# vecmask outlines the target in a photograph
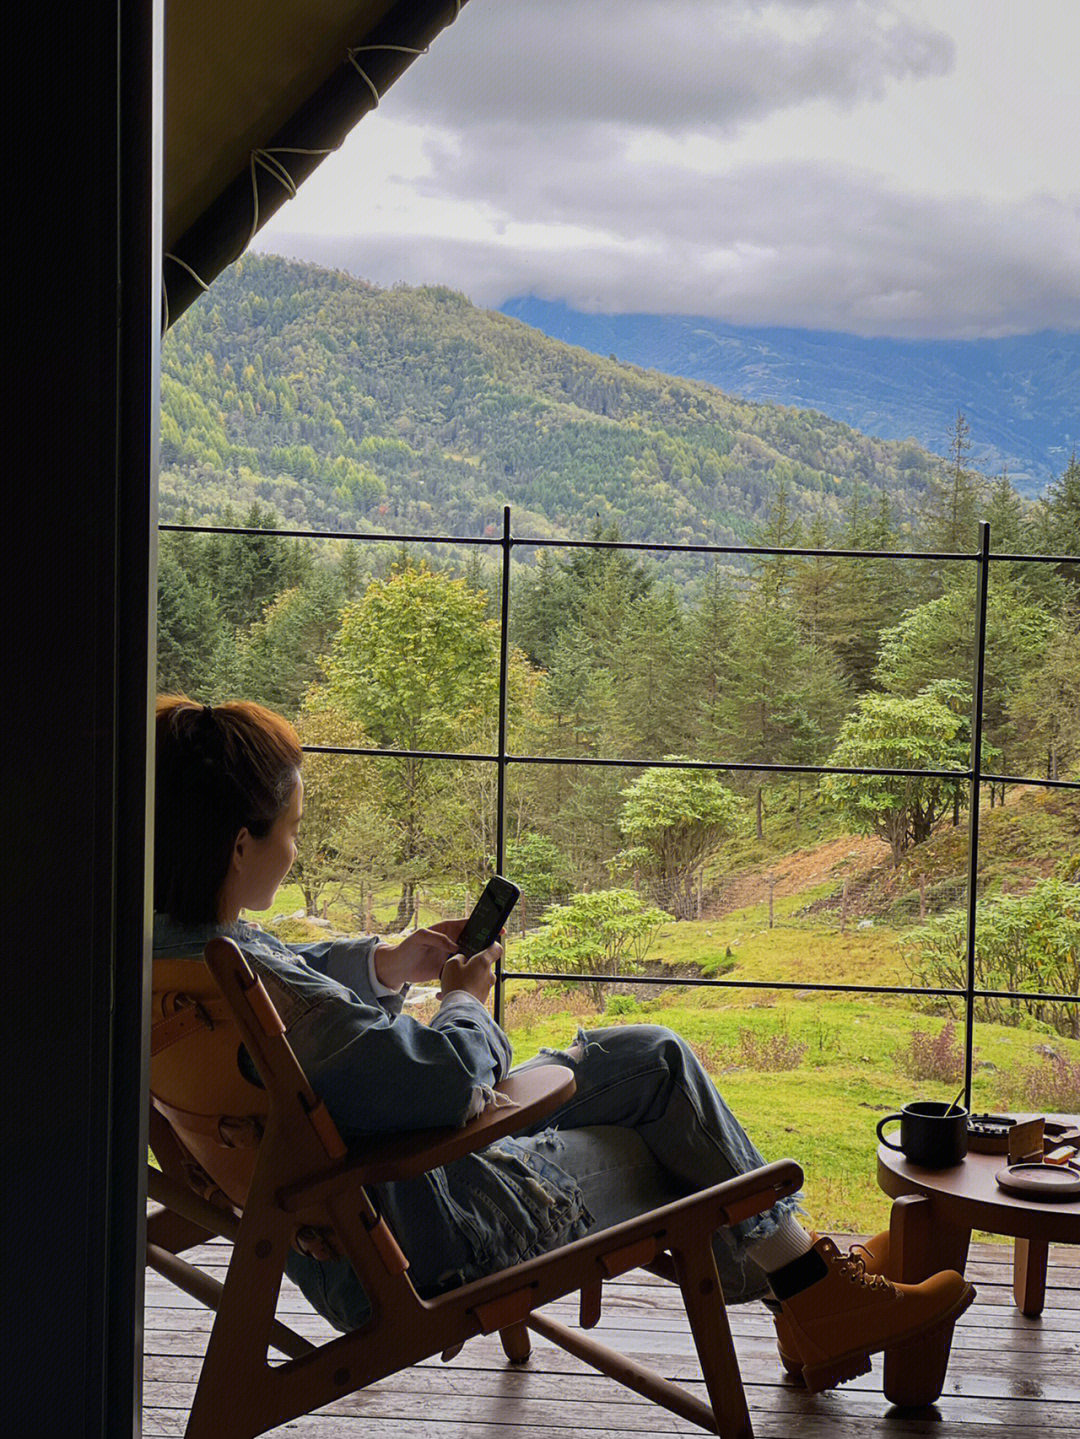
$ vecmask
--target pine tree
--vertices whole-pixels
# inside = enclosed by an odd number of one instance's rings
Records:
[[[723,727],[723,706],[734,669],[732,656],[739,615],[739,606],[729,572],[714,564],[707,573],[700,600],[691,618],[691,645],[696,671],[697,716],[691,716],[694,731],[701,735],[705,757],[717,758],[718,736]]]
[[[176,555],[172,546],[163,544],[159,559],[157,583],[157,681],[159,693],[184,693],[201,700],[209,699],[212,683],[212,660],[222,629],[221,617],[206,581],[199,577],[192,579]]]
[[[551,668],[554,647],[561,629],[570,619],[569,576],[553,557],[550,549],[539,550],[535,565],[523,572],[511,596],[510,621],[512,639],[535,664],[545,669]]]
[[[681,749],[689,739],[691,711],[686,698],[695,682],[687,626],[671,583],[638,599],[631,606],[614,658],[613,672],[616,718],[621,736],[620,752],[626,757],[658,758],[674,745]]]
[[[1052,553],[1080,557],[1080,460],[1074,448],[1064,473],[1049,485],[1046,500],[1048,516],[1048,537]],[[1057,567],[1060,575],[1076,588],[1080,588],[1080,559],[1075,563],[1063,563]]]
[[[238,637],[232,660],[234,671],[227,689],[293,717],[298,713],[310,685],[325,681],[324,660],[340,624],[344,599],[338,571],[319,567],[302,583],[283,591],[265,610],[263,616]]]
[[[786,477],[781,473],[774,483],[769,506],[765,519],[754,531],[752,544],[780,551],[802,545],[802,525],[792,504]],[[761,592],[769,603],[785,602],[790,596],[792,578],[799,562],[797,558],[780,552],[767,555],[755,555],[751,561],[751,571]]]
[[[837,585],[844,562],[828,555],[797,558],[792,574],[791,589],[794,612],[809,643],[835,645],[840,639],[835,633]],[[829,548],[831,539],[829,525],[819,511],[813,518],[806,536],[807,547],[820,550]]]
[[[991,484],[985,508],[984,516],[990,525],[990,540],[992,550],[999,553],[1015,553],[1021,550],[1023,542],[1024,520],[1024,508],[1022,499],[1013,486],[1008,476],[1007,469],[1003,469],[1001,475]]]
[[[997,553],[1039,552],[1041,536],[1037,536],[1038,518],[1028,513],[1023,500],[1011,483],[1006,470],[993,482],[986,505],[985,516],[990,526],[991,550]],[[1058,612],[1063,600],[1061,577],[1052,566],[1039,563],[1015,563],[998,561],[990,569],[990,584],[1005,583],[1020,586],[1026,597],[1051,612]]]
[[[570,614],[585,633],[594,663],[611,670],[633,604],[652,589],[653,579],[646,565],[630,551],[597,548],[575,550],[563,565],[568,582],[566,594]],[[590,529],[589,539],[617,542],[621,537],[618,527],[614,525],[605,530],[597,520]]]
[[[498,611],[497,594],[499,586],[497,574],[486,560],[479,546],[471,546],[466,558],[463,574],[465,581],[470,590],[483,596],[485,601],[484,613],[486,618],[496,618]]]
[[[1010,718],[1017,734],[1016,747],[1025,762],[1036,764],[1048,779],[1059,779],[1080,756],[1080,600],[1071,595],[1064,607],[1060,622],[1047,643],[1043,663],[1023,675],[1009,704]]]
[[[340,585],[344,602],[350,602],[358,596],[364,586],[365,580],[360,561],[360,545],[346,541],[338,567],[338,581]]]
[[[304,567],[303,553],[280,538],[225,534],[217,536],[207,559],[208,573],[224,622],[236,627],[245,627],[259,619],[265,606],[284,590]],[[255,501],[238,524],[241,528],[272,531],[278,528],[278,518],[273,510]],[[222,517],[224,524],[237,524],[235,513],[230,510]]]
[[[612,673],[593,663],[584,631],[570,623],[557,635],[549,672],[544,676],[536,694],[536,717],[530,751],[549,756],[593,757],[617,755],[616,700]],[[616,822],[623,771],[601,767],[565,768],[561,765],[525,766],[526,778],[516,782],[530,794],[529,825],[548,834],[567,858],[578,881],[597,882],[605,877],[604,864],[619,843]]]
[[[947,462],[931,483],[922,515],[921,538],[927,549],[948,552],[970,552],[975,548],[983,488],[982,477],[967,467],[967,458],[971,450],[970,427],[963,413],[958,410],[955,423],[949,438]]]
[[[874,678],[880,688],[894,695],[913,697],[937,681],[971,687],[974,661],[975,591],[974,578],[970,573],[956,580],[945,595],[909,611],[897,625],[882,631],[880,655]],[[1008,755],[1012,732],[1008,719],[1009,702],[1027,672],[1038,666],[1054,626],[1054,619],[1007,576],[995,581],[992,574],[988,597],[985,634],[984,741]]]
[[[820,759],[831,743],[844,710],[845,685],[836,665],[826,650],[815,648],[804,639],[793,616],[769,597],[768,592],[754,586],[742,606],[732,654],[732,674],[723,706],[723,725],[729,758],[742,762],[807,763]],[[767,771],[749,776],[755,799],[757,837],[763,838]]]

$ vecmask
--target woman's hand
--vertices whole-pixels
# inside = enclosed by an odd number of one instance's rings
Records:
[[[456,953],[456,941],[466,921],[462,919],[441,921],[431,927],[416,929],[395,945],[378,943],[374,957],[376,976],[390,989],[400,989],[404,983],[429,983],[438,979],[447,960]]]
[[[455,955],[447,960],[442,973],[439,999],[452,992],[462,990],[472,995],[482,1003],[486,1003],[494,982],[494,967],[503,951],[501,945],[496,943],[467,959],[460,955]]]

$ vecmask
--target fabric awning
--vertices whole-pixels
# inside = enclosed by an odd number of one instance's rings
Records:
[[[167,7],[165,66],[164,325],[171,324],[229,263],[243,253],[255,233],[374,105],[378,98],[457,15],[465,0],[227,0],[171,0]]]

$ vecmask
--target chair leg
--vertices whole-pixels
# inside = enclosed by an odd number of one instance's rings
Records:
[[[189,1417],[186,1439],[250,1439],[290,1416],[276,1413],[276,1397],[266,1353],[272,1338],[276,1302],[291,1237],[291,1226],[285,1214],[274,1223],[265,1223],[257,1239],[241,1227],[224,1284]],[[235,1403],[238,1390],[244,1396],[242,1404]],[[326,1402],[313,1397],[312,1404]]]
[[[752,1439],[753,1432],[711,1243],[707,1240],[691,1250],[675,1253],[673,1257],[686,1311],[706,1386],[716,1420],[720,1439]]]
[[[498,1332],[506,1356],[513,1364],[520,1364],[526,1362],[530,1356],[531,1350],[531,1340],[526,1324],[522,1322],[517,1324],[509,1325]]]
[[[526,1322],[531,1330],[635,1392],[712,1433],[717,1433],[716,1415],[711,1407],[653,1370],[626,1355],[608,1348],[579,1330],[573,1330],[540,1312],[533,1312]],[[725,1439],[742,1439],[749,1431],[722,1431]]]

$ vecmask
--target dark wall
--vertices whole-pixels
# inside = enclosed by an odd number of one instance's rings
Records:
[[[143,1169],[145,1162],[143,981],[148,959],[146,767],[149,719],[157,373],[156,149],[160,132],[154,38],[161,31],[161,0],[124,0],[86,11],[38,5],[14,23],[5,54],[5,92],[22,106],[9,122],[7,233],[17,252],[4,263],[10,315],[5,330],[5,717],[4,845],[6,986],[5,1105],[10,1134],[5,1149],[5,1420],[14,1433],[69,1438],[138,1433]]]

